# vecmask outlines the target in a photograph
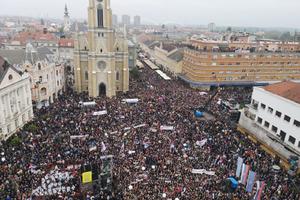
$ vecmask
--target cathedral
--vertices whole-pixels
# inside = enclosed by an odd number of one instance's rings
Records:
[[[77,92],[88,92],[89,96],[94,97],[104,96],[111,97],[115,96],[119,92],[127,92],[129,88],[128,50],[128,43],[126,37],[126,32],[122,33],[118,33],[113,29],[112,22],[112,11],[110,7],[110,0],[89,0],[88,17],[88,33],[76,33],[74,49],[75,81],[75,88]]]

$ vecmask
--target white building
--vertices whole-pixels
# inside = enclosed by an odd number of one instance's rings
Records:
[[[31,98],[30,87],[30,78],[27,73],[23,73],[11,65],[5,60],[0,56],[0,111],[0,140],[6,140],[19,129],[23,127],[28,121],[32,120],[33,116],[32,102]]]
[[[26,49],[24,50],[0,50],[0,55],[7,58],[11,63],[20,66],[22,70],[28,72],[30,77],[32,100],[37,108],[41,108],[43,106],[47,106],[55,100],[58,96],[58,95],[62,94],[65,89],[65,76],[64,65],[57,63],[57,56],[46,47],[34,48],[31,44],[27,44]]]
[[[74,41],[73,39],[61,38],[58,43],[59,45],[59,50],[58,48],[59,56],[59,60],[65,62],[72,62],[73,64],[74,52]]]
[[[264,87],[255,87],[252,96],[252,102],[248,109],[247,109],[242,113],[239,125],[255,135],[269,145],[283,156],[287,158],[292,154],[300,155],[300,84],[294,82],[287,81],[278,83]]]

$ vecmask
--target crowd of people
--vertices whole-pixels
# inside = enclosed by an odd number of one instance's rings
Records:
[[[266,184],[262,199],[295,200],[300,198],[299,191],[299,177],[291,177],[284,170],[273,171],[272,166],[279,163],[245,136],[237,131],[234,123],[230,123],[230,114],[218,104],[219,99],[235,101],[239,103],[249,102],[251,97],[251,89],[240,88],[230,89],[221,89],[205,109],[213,115],[213,119],[208,120],[194,117],[194,110],[205,105],[214,91],[210,92],[206,95],[201,95],[199,90],[190,89],[178,80],[164,81],[155,71],[145,68],[140,73],[138,79],[130,80],[130,92],[111,98],[101,97],[96,99],[90,98],[85,94],[78,94],[69,90],[54,103],[48,107],[35,111],[35,119],[22,130],[16,134],[21,140],[21,144],[13,144],[9,141],[3,142],[0,147],[1,157],[6,158],[0,162],[0,199],[89,199],[144,200],[174,199],[185,200],[215,199],[219,200],[239,199],[244,200],[253,198],[254,193],[246,193],[245,186],[241,185],[233,192],[224,187],[227,178],[235,175],[238,156],[243,158]],[[93,191],[83,191],[81,181],[81,174],[78,166],[100,162],[103,155],[113,155],[113,165],[112,169],[113,183],[113,190],[109,193]],[[56,187],[55,192],[49,189],[46,184],[50,174],[66,173],[68,171],[68,183],[58,177],[54,177],[52,182]],[[203,169],[214,172],[214,175],[192,173],[192,169]],[[121,101],[126,98],[138,98],[140,102],[131,105]],[[92,107],[82,107],[81,102],[96,101],[97,105]],[[93,112],[106,110],[107,114],[99,116],[93,116]],[[65,190],[57,189],[58,185],[66,185]],[[62,183],[53,183],[57,179],[62,180]],[[162,129],[161,126],[172,127],[171,129]],[[95,148],[91,151],[91,144]]]

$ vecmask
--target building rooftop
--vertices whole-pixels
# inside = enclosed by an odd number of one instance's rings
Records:
[[[60,38],[58,42],[60,47],[68,47],[73,48],[74,46],[74,40],[72,39]]]
[[[9,68],[13,69],[15,71],[19,74],[22,75],[22,72],[20,71],[16,68],[11,65],[1,56],[0,57],[0,85],[3,80],[5,76],[8,71]]]
[[[300,104],[300,83],[296,83],[291,81],[284,81],[282,82],[270,85],[263,87],[263,89],[272,93],[290,100]]]
[[[47,60],[49,55],[53,55],[53,53],[46,47],[40,47],[36,49],[35,50],[32,46],[33,49],[29,50],[28,48],[26,49],[9,50],[5,49],[0,49],[0,56],[1,56],[7,60],[10,64],[23,64],[26,60],[33,64],[34,63],[38,61]]]

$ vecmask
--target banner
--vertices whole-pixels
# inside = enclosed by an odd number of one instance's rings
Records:
[[[93,115],[93,116],[97,116],[106,115],[108,113],[107,110],[103,110],[103,111],[94,112]]]
[[[104,143],[103,141],[101,144],[101,152],[105,152],[106,150],[107,149],[105,144]]]
[[[258,181],[256,182],[257,186],[257,190],[253,200],[260,200],[262,196],[262,192],[263,192],[265,186],[265,182],[263,180],[262,182]]]
[[[84,103],[80,102],[80,104],[83,106],[96,106],[97,105],[96,102],[92,101],[93,102],[82,102]]]
[[[166,125],[162,126],[161,125],[160,130],[170,131],[173,131],[174,129],[174,127],[172,126],[164,126]]]
[[[94,146],[89,148],[89,152],[96,151],[97,150],[97,146]]]
[[[134,129],[141,128],[146,126],[146,124],[142,124],[134,126]]]
[[[240,177],[242,169],[243,162],[243,158],[239,157],[238,158],[237,164],[236,177],[239,178]]]
[[[135,104],[139,102],[139,99],[135,98],[136,99],[123,99],[122,102],[125,103],[131,104]]]
[[[206,144],[208,140],[206,139],[201,140],[203,141],[198,141],[197,140],[196,145],[202,147]]]
[[[204,169],[192,169],[192,173],[195,174],[204,174],[212,176],[216,175],[215,174],[215,172],[213,171],[208,171]]]
[[[255,181],[256,173],[252,171],[250,171],[249,174],[247,182],[246,190],[249,194],[250,193],[252,192]]]
[[[83,184],[87,183],[91,183],[92,181],[92,172],[90,171],[88,172],[86,172],[82,173],[82,182]]]

